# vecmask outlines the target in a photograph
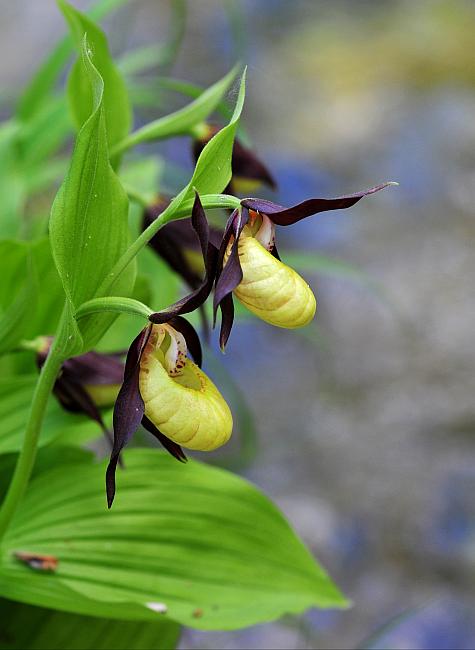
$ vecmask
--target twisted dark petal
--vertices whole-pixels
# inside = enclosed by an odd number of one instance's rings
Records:
[[[183,463],[187,462],[187,458],[181,447],[176,443],[168,438],[162,433],[158,429],[148,418],[144,415],[142,419],[142,426],[157,439],[168,452],[178,460]]]
[[[216,267],[218,252],[215,246],[209,242],[209,226],[198,194],[196,192],[192,213],[192,225],[199,239],[205,267],[205,276],[201,284],[198,288],[169,307],[165,310],[152,314],[149,318],[150,322],[158,324],[165,323],[175,316],[191,312],[203,305],[211,292],[214,282],[216,271]]]
[[[223,298],[220,304],[221,316],[220,339],[220,346],[222,351],[224,352],[225,348],[231,332],[234,320],[234,305],[232,296],[232,292]]]
[[[364,191],[344,196],[329,199],[323,198],[319,198],[309,199],[289,208],[284,207],[267,200],[250,198],[244,200],[240,203],[245,207],[266,214],[277,225],[286,226],[291,225],[309,216],[325,211],[349,208],[355,204],[364,197],[379,191],[387,187],[390,183],[385,183]]]
[[[188,350],[196,364],[201,368],[202,362],[202,349],[198,334],[192,325],[187,320],[180,316],[176,316],[169,321],[170,325],[178,331],[182,333],[186,342]]]
[[[123,382],[115,404],[113,417],[114,435],[114,443],[108,467],[106,473],[106,486],[108,507],[111,507],[115,493],[115,471],[122,450],[140,425],[144,412],[144,404],[140,394],[139,385],[140,360],[151,333],[151,327],[149,326],[140,332],[129,348],[125,366]]]
[[[218,267],[218,272],[221,267],[224,257],[225,252],[231,236],[234,236],[234,241],[231,247],[230,253],[226,263],[219,274],[216,282],[214,298],[214,320],[216,320],[216,314],[218,306],[222,305],[224,300],[227,296],[231,296],[232,292],[239,284],[242,280],[243,275],[239,258],[238,249],[239,238],[245,225],[246,225],[249,219],[249,211],[244,207],[241,212],[236,211],[231,216],[228,222],[219,254]],[[222,349],[227,341],[232,327],[234,310],[232,306],[232,298],[226,302],[221,310],[223,319],[221,324],[220,341]]]

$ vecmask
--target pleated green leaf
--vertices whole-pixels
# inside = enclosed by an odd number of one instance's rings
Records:
[[[161,650],[171,650],[176,647],[181,626],[169,620],[161,620],[157,622],[125,622],[81,616],[25,605],[5,600],[0,600],[0,618],[1,622],[0,645],[1,650]]]
[[[233,629],[275,619],[286,613],[299,613],[310,607],[342,607],[346,601],[270,501],[248,482],[227,472],[193,461],[183,466],[164,453],[153,450],[133,450],[124,455],[125,469],[118,472],[118,491],[112,511],[106,509],[104,490],[104,464],[74,463],[43,473],[34,479],[1,544],[0,592],[3,597],[45,607],[107,618],[159,620],[163,617],[200,629]],[[57,569],[52,572],[33,570],[14,557],[17,551],[49,555],[57,559]]]

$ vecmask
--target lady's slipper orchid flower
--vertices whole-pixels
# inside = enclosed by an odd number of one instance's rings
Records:
[[[304,326],[312,320],[316,309],[316,302],[312,291],[303,278],[280,260],[275,243],[275,225],[288,226],[310,216],[324,211],[349,208],[365,196],[376,192],[391,184],[386,183],[362,192],[330,199],[320,198],[310,199],[289,208],[284,207],[267,200],[250,198],[241,200],[241,210],[235,210],[229,218],[220,247],[214,301],[214,315],[216,320],[217,307],[221,307],[222,319],[220,337],[220,345],[224,349],[231,331],[234,314],[232,292],[252,312],[265,321],[279,327],[296,328]]]
[[[228,406],[216,387],[200,368],[202,355],[199,338],[193,327],[180,315],[189,313],[202,305],[209,295],[214,282],[218,250],[209,242],[209,232],[206,217],[197,194],[191,217],[193,227],[199,239],[206,270],[205,278],[199,287],[166,310],[152,314],[149,318],[150,324],[140,332],[128,351],[123,383],[114,407],[114,445],[106,475],[108,506],[112,505],[115,492],[115,471],[121,452],[141,423],[176,458],[181,461],[187,460],[181,447],[197,450],[208,451],[223,445],[230,437],[232,430],[232,416]]]
[[[82,413],[99,424],[107,438],[111,441],[111,435],[104,422],[99,409],[113,406],[122,382],[124,366],[118,355],[100,353],[92,351],[68,360],[63,363],[60,372],[53,389],[54,394],[64,409],[74,413]],[[44,342],[37,355],[37,364],[41,368],[45,361],[51,346],[52,338],[45,337]]]
[[[231,164],[232,170],[232,178],[225,192],[231,194],[243,194],[256,191],[263,183],[274,190],[276,187],[276,182],[267,168],[251,149],[243,145],[238,138],[235,138],[233,147]],[[213,136],[221,130],[216,126],[206,124],[202,126],[202,131],[199,135],[193,142],[193,156],[196,163],[203,149]]]

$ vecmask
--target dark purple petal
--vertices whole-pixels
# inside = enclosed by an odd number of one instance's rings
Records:
[[[66,373],[61,373],[55,384],[53,392],[65,409],[71,412],[78,413],[83,413],[93,420],[97,422],[103,431],[109,433],[103,421],[102,416],[98,408],[90,396],[81,384],[71,379]]]
[[[131,345],[128,352],[125,366],[124,379],[115,404],[113,417],[114,437],[114,444],[106,474],[106,486],[108,507],[111,507],[115,493],[115,470],[122,450],[140,425],[144,412],[144,405],[139,388],[140,361],[151,332],[151,327],[149,326],[141,331]]]
[[[197,289],[181,299],[165,310],[152,314],[149,319],[152,323],[160,324],[168,322],[172,318],[179,315],[189,313],[203,305],[211,292],[214,283],[218,251],[209,241],[209,229],[207,220],[198,194],[196,192],[192,213],[192,225],[199,239],[205,267],[205,277],[200,285]]]
[[[218,267],[218,276],[216,282],[214,297],[214,321],[215,323],[217,310],[227,296],[231,295],[233,290],[239,285],[242,280],[242,271],[238,251],[239,238],[245,225],[246,225],[249,219],[249,211],[244,207],[241,212],[235,211],[231,216],[228,222],[219,254]],[[227,300],[224,311],[222,310],[222,316],[226,320],[222,322],[221,329],[220,340],[222,349],[229,337],[233,320],[231,313],[232,300]],[[231,236],[235,236],[228,258],[221,271],[219,272],[220,266],[222,265],[226,249],[229,243]]]
[[[309,199],[289,208],[284,207],[267,200],[251,198],[245,199],[240,203],[249,209],[266,214],[277,225],[286,226],[291,225],[309,216],[325,211],[349,208],[355,204],[364,197],[379,191],[391,185],[393,183],[385,183],[369,189],[349,195],[329,199],[323,198],[319,198]]]
[[[221,316],[220,339],[220,346],[223,353],[231,332],[234,320],[234,305],[232,296],[232,292],[224,297],[220,303]]]
[[[168,452],[178,460],[183,463],[187,462],[187,458],[182,449],[181,446],[176,443],[168,438],[162,433],[158,429],[148,418],[144,415],[142,419],[142,426],[157,439]]]
[[[169,321],[169,324],[184,336],[188,350],[196,363],[200,368],[202,364],[202,349],[198,334],[192,325],[187,320],[180,316],[176,316]]]

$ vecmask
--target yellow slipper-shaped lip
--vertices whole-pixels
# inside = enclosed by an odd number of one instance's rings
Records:
[[[227,442],[231,435],[233,423],[229,407],[216,387],[203,371],[186,356],[179,375],[172,377],[164,366],[162,353],[156,346],[152,334],[140,361],[139,388],[144,404],[146,417],[167,437],[183,447],[195,450],[208,451],[218,448]]]
[[[234,290],[236,297],[253,313],[263,320],[275,326],[292,329],[302,327],[310,323],[316,312],[316,301],[312,290],[302,277],[291,268],[276,258],[255,238],[251,236],[241,236],[238,245],[238,251],[243,277],[241,282]]]

